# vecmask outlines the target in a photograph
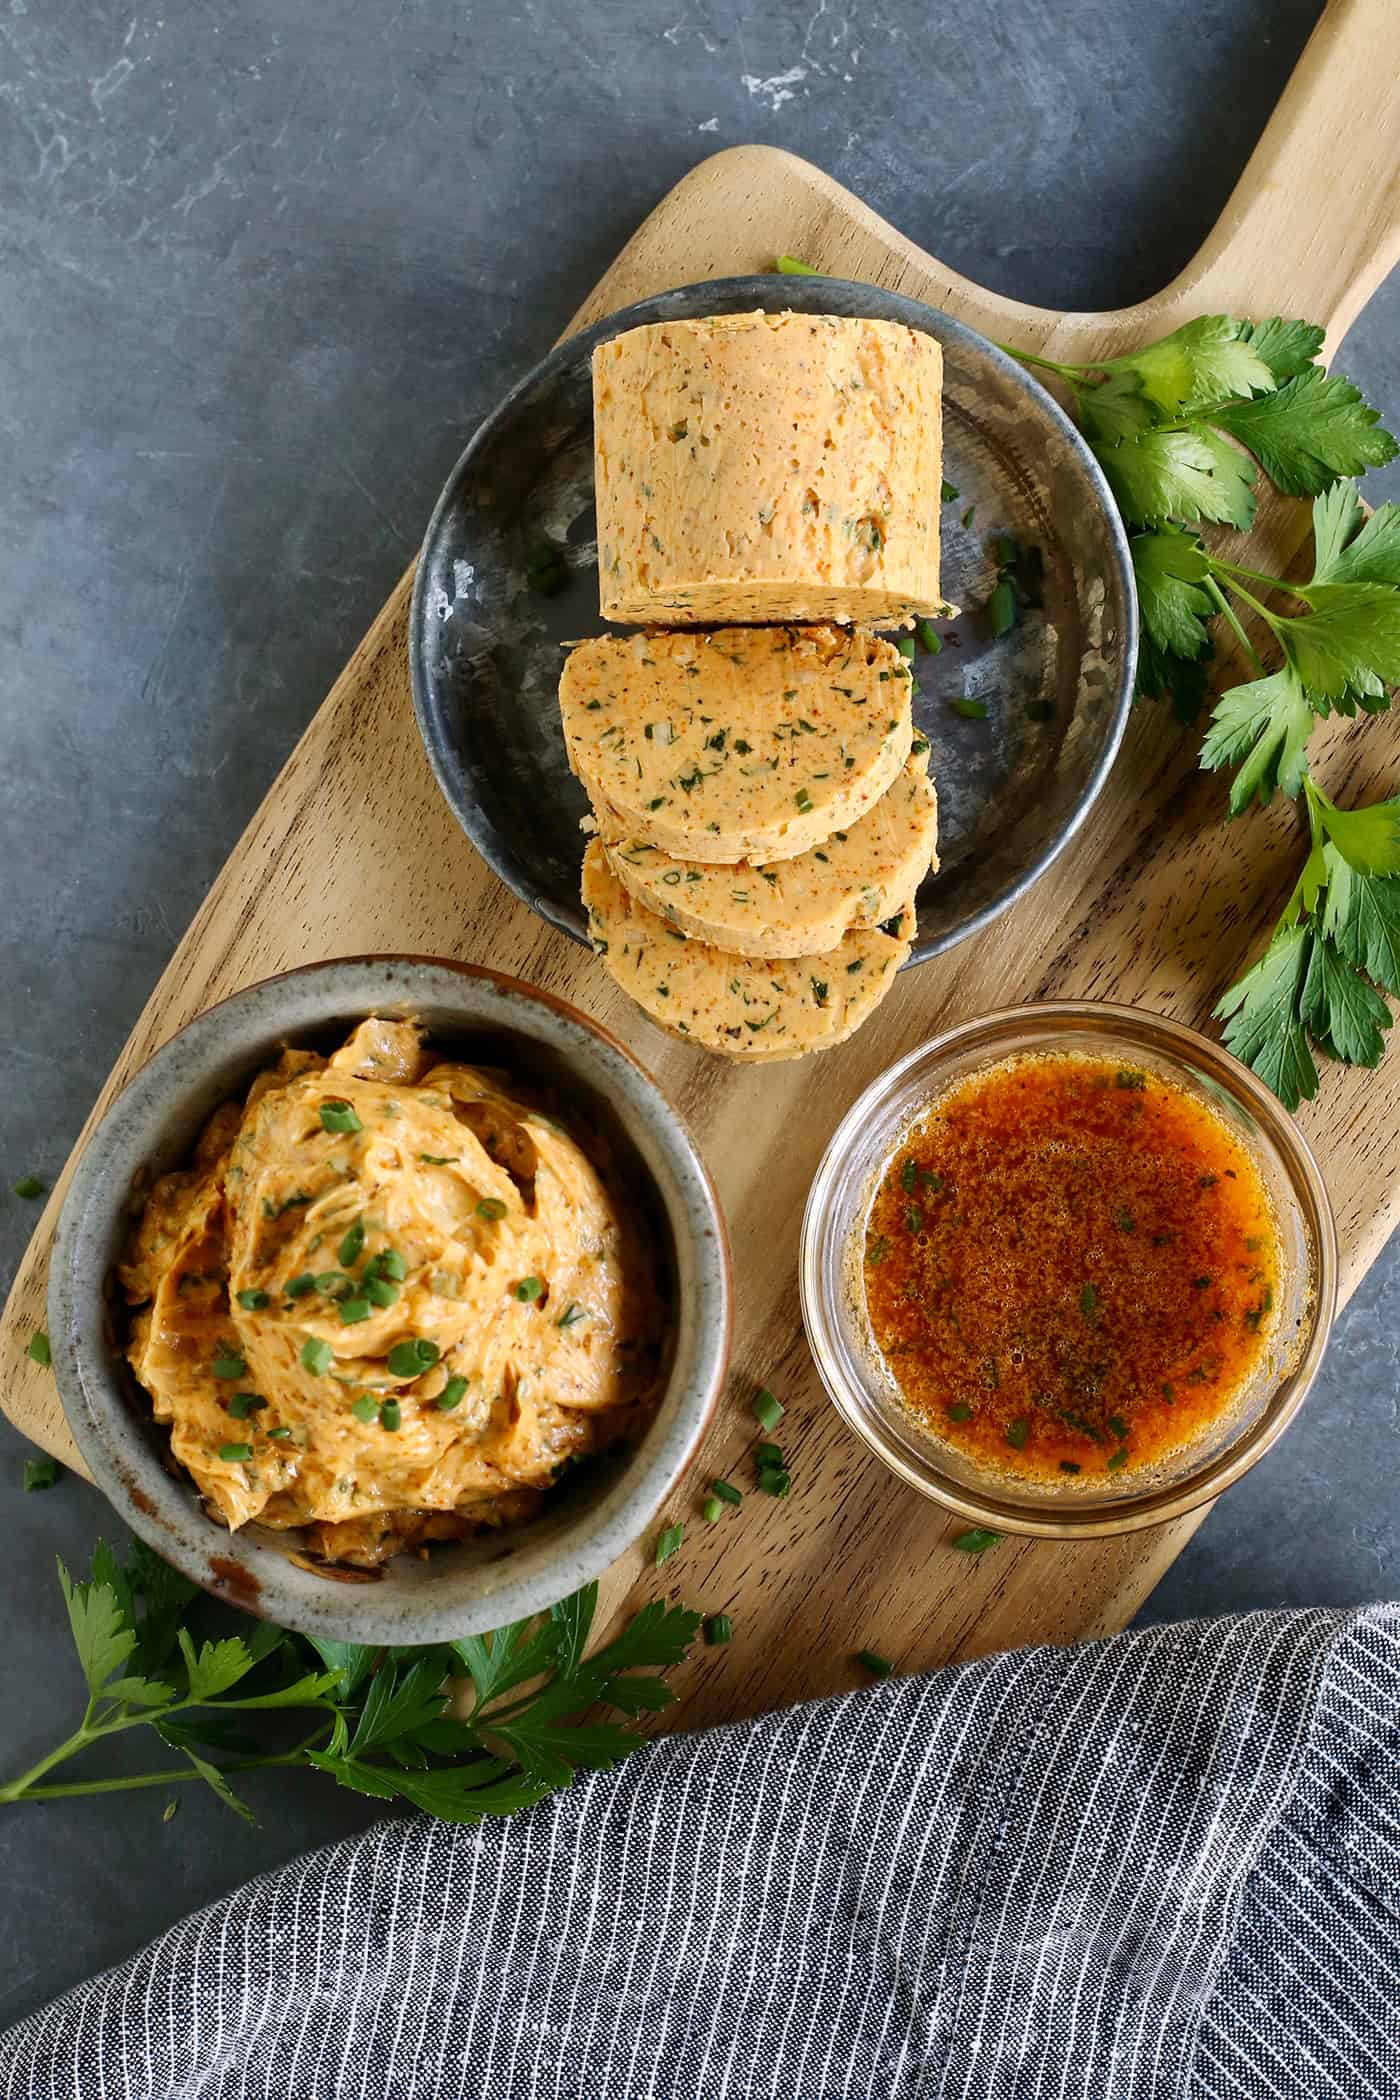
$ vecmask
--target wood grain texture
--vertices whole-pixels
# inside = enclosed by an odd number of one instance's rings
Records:
[[[1289,806],[1224,827],[1224,785],[1196,771],[1194,746],[1155,708],[1137,710],[1119,764],[1089,825],[1047,878],[988,934],[903,977],[881,1012],[849,1046],[806,1063],[740,1072],[661,1034],[615,992],[588,955],[529,915],[479,862],[437,793],[417,737],[407,686],[405,577],[369,632],[277,780],[174,956],[94,1109],[94,1120],[154,1048],[195,1013],[244,984],[315,958],[390,950],[458,956],[518,974],[580,1004],[628,1041],[671,1093],[700,1140],[730,1218],[738,1282],[733,1387],[697,1472],[669,1515],[688,1520],[686,1549],[659,1577],[644,1542],[606,1580],[608,1607],[668,1589],[736,1618],[736,1643],[687,1665],[683,1720],[720,1720],[851,1684],[850,1652],[870,1644],[911,1668],[1038,1639],[1067,1640],[1110,1630],[1129,1619],[1200,1518],[1132,1538],[1077,1547],[1008,1543],[976,1562],[946,1548],[956,1524],[888,1476],[845,1431],[820,1392],[800,1330],[794,1262],[803,1196],[827,1136],[856,1094],[889,1062],[942,1027],[1003,1004],[1039,997],[1107,997],[1200,1023],[1277,912],[1297,870],[1298,818]],[[1069,359],[1106,354],[1205,310],[1306,313],[1339,335],[1400,251],[1395,169],[1400,132],[1400,13],[1385,0],[1348,0],[1329,9],[1216,231],[1191,266],[1159,296],[1118,313],[1054,314],[987,293],[930,259],[814,167],[768,148],[736,148],[697,167],[645,221],[572,325],[674,284],[765,268],[779,251],[941,306],[990,335]],[[1302,1121],[1322,1159],[1337,1207],[1346,1296],[1383,1245],[1400,1209],[1400,1056],[1376,1074],[1332,1069]],[[13,1421],[67,1464],[77,1463],[51,1378],[23,1354],[43,1315],[47,1258],[66,1172],[38,1225],[0,1325],[0,1394]],[[703,1481],[718,1471],[751,1486],[749,1395],[762,1382],[783,1397],[795,1492],[785,1503],[756,1494],[714,1527],[697,1517]],[[1344,802],[1395,789],[1400,727],[1366,718],[1320,737],[1315,769],[1329,792]],[[1248,560],[1265,570],[1295,560],[1309,524],[1305,505],[1262,505]]]

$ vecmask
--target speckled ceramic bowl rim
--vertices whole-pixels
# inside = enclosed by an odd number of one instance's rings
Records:
[[[369,1644],[427,1644],[485,1630],[538,1611],[599,1575],[637,1540],[690,1466],[718,1405],[731,1351],[732,1289],[727,1231],[716,1193],[696,1146],[669,1100],[629,1050],[590,1018],[544,990],[491,970],[443,958],[377,955],[327,960],[257,982],[204,1011],[167,1041],[131,1079],[86,1144],[62,1208],[50,1270],[49,1323],[55,1376],[69,1424],[93,1478],[134,1532],[200,1585],[282,1625],[320,1636]],[[599,1498],[527,1529],[511,1556],[453,1570],[449,1557],[467,1550],[449,1546],[425,1564],[402,1556],[380,1581],[340,1584],[299,1566],[249,1532],[226,1533],[202,1513],[192,1482],[170,1470],[161,1440],[135,1412],[113,1360],[105,1314],[107,1285],[134,1179],[186,1124],[190,1143],[205,1114],[288,1041],[371,1011],[409,1013],[438,1008],[440,1030],[513,1032],[563,1060],[615,1113],[656,1190],[675,1244],[677,1307],[672,1371],[652,1426]]]
[[[845,1423],[901,1480],[971,1524],[1013,1534],[1070,1542],[1152,1529],[1212,1502],[1265,1455],[1299,1412],[1320,1368],[1335,1318],[1338,1254],[1334,1215],[1321,1170],[1301,1129],[1270,1090],[1224,1047],[1184,1023],[1141,1009],[1091,1000],[1037,1001],[979,1016],[921,1043],[872,1079],[834,1131],[810,1186],[799,1239],[799,1292],[805,1331],[821,1383]],[[974,1046],[985,1046],[988,1065],[1014,1052],[1013,1032],[1028,1027],[1071,1028],[1080,1023],[1114,1032],[1205,1072],[1237,1098],[1267,1131],[1286,1167],[1314,1238],[1313,1318],[1306,1342],[1289,1366],[1273,1398],[1250,1427],[1211,1459],[1173,1484],[1132,1496],[1115,1505],[1022,1505],[998,1495],[992,1480],[973,1488],[938,1467],[931,1442],[917,1460],[884,1432],[865,1395],[851,1383],[830,1341],[837,1320],[822,1283],[821,1257],[833,1184],[844,1174],[853,1139],[916,1065]],[[1092,1034],[1077,1045],[1092,1054]]]

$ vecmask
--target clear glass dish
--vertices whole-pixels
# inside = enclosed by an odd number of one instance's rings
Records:
[[[1126,1532],[1166,1522],[1214,1498],[1262,1457],[1300,1408],[1323,1357],[1335,1310],[1338,1249],[1331,1207],[1316,1161],[1295,1123],[1257,1077],[1220,1047],[1180,1023],[1128,1008],[1068,1001],[1005,1010],[951,1030],[892,1065],[856,1101],[831,1139],[807,1197],[799,1255],[800,1298],[808,1340],[823,1384],[844,1419],[899,1477],[975,1525],[1033,1536],[1072,1539]],[[1099,1055],[1159,1073],[1215,1110],[1257,1164],[1273,1210],[1279,1246],[1277,1308],[1269,1347],[1228,1410],[1190,1443],[1127,1478],[1090,1476],[1052,1483],[987,1474],[907,1407],[871,1333],[864,1295],[863,1252],[868,1211],[888,1160],[937,1098],[969,1076],[1014,1056]]]

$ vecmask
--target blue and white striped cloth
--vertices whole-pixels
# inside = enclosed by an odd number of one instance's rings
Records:
[[[1400,1606],[1349,1614],[1262,1615],[1130,1634],[1093,1646],[1012,1654],[655,1747],[511,1822],[458,1831],[416,1820],[388,1822],[258,1880],[0,2038],[0,2094],[248,2100],[859,2100],[1321,2100],[1400,2096]]]

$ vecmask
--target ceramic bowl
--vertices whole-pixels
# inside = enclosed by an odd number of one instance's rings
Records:
[[[696,1454],[718,1402],[730,1348],[730,1266],[723,1214],[699,1153],[668,1100],[624,1047],[580,1012],[521,981],[452,962],[373,957],[322,963],[256,984],[203,1013],[165,1044],[125,1088],[86,1145],[62,1210],[51,1268],[48,1320],[54,1369],[69,1424],[97,1483],[132,1530],[198,1584],[278,1624],[318,1636],[375,1645],[432,1643],[486,1630],[540,1610],[596,1577],[646,1530]],[[671,1274],[674,1343],[669,1378],[650,1427],[636,1444],[604,1454],[552,1494],[543,1513],[527,1524],[394,1559],[376,1578],[338,1581],[295,1559],[298,1535],[251,1525],[233,1534],[207,1517],[192,1481],[172,1464],[165,1435],[124,1364],[116,1339],[110,1276],[129,1227],[132,1189],[182,1163],[212,1109],[241,1091],[286,1043],[331,1048],[367,1013],[419,1019],[436,1048],[545,1081],[577,1103],[582,1124],[606,1132],[623,1173],[639,1190]]]

